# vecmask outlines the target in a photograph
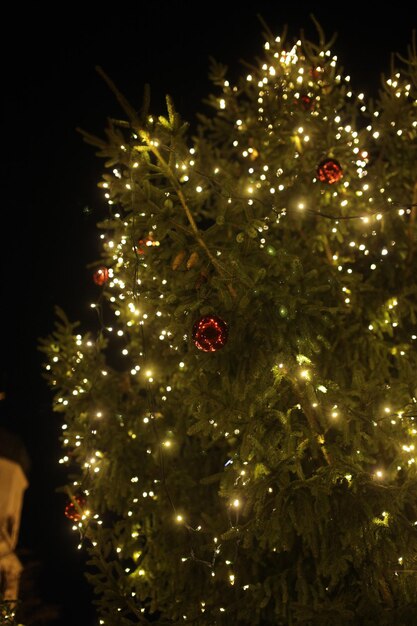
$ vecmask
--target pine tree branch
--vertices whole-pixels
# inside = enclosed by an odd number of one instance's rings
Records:
[[[138,129],[140,126],[140,122],[135,111],[131,106],[127,100],[123,95],[118,89],[115,84],[104,71],[100,66],[96,66],[96,70],[98,74],[102,77],[112,92],[113,92],[122,108],[125,112],[133,125],[135,125]]]
[[[416,181],[413,188],[412,205],[408,229],[409,250],[408,252],[407,259],[408,267],[412,268],[411,267],[411,262],[414,255],[415,244],[415,240],[414,231],[417,215],[417,181]]]
[[[157,159],[165,175],[172,184],[183,208],[195,238],[198,243],[203,249],[210,260],[213,266],[220,275],[229,274],[221,264],[217,260],[211,252],[202,237],[180,186],[174,174],[166,161],[158,149],[153,143],[147,131],[142,130],[140,133],[142,139],[146,142],[150,149]],[[228,290],[234,299],[237,295],[235,290],[232,285],[228,283]]]
[[[325,446],[325,442],[324,433],[314,412],[310,407],[304,393],[301,389],[299,383],[294,379],[290,380],[293,388],[296,393],[299,403],[306,417],[311,430],[315,436],[327,465],[332,465],[332,460]]]
[[[324,249],[326,256],[327,259],[330,265],[333,265],[333,254],[328,241],[327,236],[325,236],[323,242]]]

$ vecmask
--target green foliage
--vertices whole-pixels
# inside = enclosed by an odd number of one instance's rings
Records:
[[[366,107],[362,96],[355,96],[324,41],[292,43],[268,37],[263,60],[235,85],[228,84],[225,68],[213,64],[213,81],[219,91],[207,100],[215,112],[202,117],[194,138],[168,98],[166,116],[152,117],[145,106],[139,116],[106,76],[128,120],[110,120],[105,141],[83,133],[106,163],[102,182],[110,214],[98,224],[104,237],[100,263],[109,267],[110,279],[97,293],[98,333],[75,334],[76,327],[60,311],[55,332],[41,343],[49,362],[47,376],[56,393],[54,408],[65,415],[63,443],[70,476],[69,493],[86,498],[75,526],[90,554],[89,571],[103,623],[111,625],[144,623],[214,625],[366,626],[372,624],[417,624],[417,491],[415,442],[417,342],[416,227],[417,186],[416,55],[383,84],[379,101]],[[229,338],[222,350],[204,353],[195,347],[192,335],[194,322],[210,313],[228,322]],[[344,176],[330,184],[321,180],[316,169],[325,158],[339,161]]]
[[[0,595],[0,623],[8,626],[17,626],[17,622],[15,616],[16,602],[5,601]]]

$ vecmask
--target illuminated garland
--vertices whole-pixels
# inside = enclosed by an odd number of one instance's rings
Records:
[[[153,258],[165,244],[154,214],[139,207],[149,201],[139,197],[135,176],[144,166],[140,157],[144,154],[170,190],[165,193],[165,206],[176,205],[182,221],[174,222],[178,239],[184,236],[194,249],[177,251],[168,266],[175,272],[204,271],[205,281],[210,272],[224,285],[233,308],[239,292],[257,287],[223,261],[225,254],[207,243],[187,201],[189,187],[202,204],[214,194],[222,208],[215,221],[218,227],[228,223],[228,208],[238,202],[250,218],[246,227],[230,222],[235,242],[249,247],[251,242],[270,257],[278,255],[277,234],[284,220],[293,220],[301,233],[304,225],[316,223],[316,250],[340,276],[340,301],[349,313],[365,296],[353,290],[352,276],[370,275],[400,253],[396,240],[385,238],[385,220],[399,220],[403,226],[415,218],[415,197],[408,202],[391,191],[390,184],[375,186],[369,153],[384,140],[380,111],[372,111],[373,123],[358,131],[339,109],[330,111],[326,101],[333,87],[340,87],[354,110],[370,117],[363,93],[354,97],[349,78],[338,73],[336,56],[326,49],[319,53],[320,64],[310,67],[299,39],[289,50],[283,50],[280,38],[265,44],[266,62],[246,78],[250,104],[225,79],[221,96],[217,98],[218,115],[228,123],[227,112],[242,106],[229,138],[236,162],[244,173],[234,182],[221,158],[209,174],[199,164],[199,144],[170,163],[165,155],[171,149],[159,140],[157,122],[150,115],[142,132],[132,123],[129,128],[130,142],[120,144],[120,162],[101,184],[111,213],[102,238],[104,264],[93,276],[111,307],[112,322],[103,321],[110,314],[100,299],[89,306],[99,312],[102,324],[96,339],[75,334],[72,361],[66,392],[56,398],[56,409],[66,413],[81,396],[93,397],[97,386],[101,391],[109,370],[104,366],[95,372],[96,379],[80,378],[85,362],[92,363],[106,341],[122,344],[118,356],[130,363],[126,377],[119,381],[129,395],[133,384],[146,390],[145,408],[127,437],[147,441],[146,454],[155,458],[158,470],[152,484],[144,484],[140,474],[128,478],[138,492],[130,501],[127,518],[138,519],[138,503],[158,502],[164,493],[171,506],[173,523],[193,536],[211,533],[202,518],[196,520],[169,487],[166,465],[181,449],[172,427],[163,425],[170,392],[176,393],[196,365],[195,352],[183,348],[193,337],[200,351],[211,352],[213,346],[193,328],[191,314],[188,333],[180,337],[170,330],[172,318],[164,303],[176,300],[167,279],[154,275]],[[291,410],[303,413],[314,436],[326,467],[335,464],[325,434],[336,424],[354,417],[335,384],[332,389],[313,360],[300,349],[295,357],[277,358],[272,367],[275,388],[282,384],[299,400]],[[88,500],[100,471],[109,472],[107,456],[92,443],[105,422],[113,418],[124,429],[127,416],[107,414],[105,401],[82,416],[82,423],[92,424],[81,435],[72,424],[63,423],[63,443],[69,450],[59,461],[69,465],[74,458],[83,475],[72,483],[74,502],[82,491],[89,507],[75,513],[73,503],[67,513],[80,536],[100,552],[99,537],[106,516],[94,511]],[[239,543],[238,534],[257,522],[254,515],[247,517],[245,492],[266,469],[240,454],[238,441],[242,430],[235,424],[222,432],[215,414],[207,426],[213,441],[230,441],[230,456],[224,465],[224,475],[229,478],[222,497],[229,525],[221,530]],[[416,398],[412,395],[402,404],[391,403],[388,398],[373,417],[374,428],[382,428],[402,449],[402,461],[395,467],[385,467],[382,459],[370,474],[375,481],[390,483],[416,463],[415,442]],[[366,321],[367,332],[377,339],[389,338],[393,358],[409,362],[417,337],[417,328],[400,328],[410,304],[407,299],[390,295]],[[273,167],[265,163],[263,145],[253,145],[252,130],[260,128],[280,147],[276,121],[280,108],[294,108],[295,114],[284,117],[279,132],[286,137],[285,149],[292,145],[294,162],[308,161],[303,169]],[[228,585],[247,591],[252,586],[238,575],[233,561],[223,555],[223,543],[217,534],[211,536],[212,559],[201,558],[202,542],[181,557],[181,563],[192,561],[209,569],[214,580],[218,571],[227,571]],[[138,580],[147,580],[146,549],[134,549],[125,572],[131,576],[129,610],[142,620],[145,609],[135,602]],[[332,129],[333,153],[313,162],[314,144],[322,139],[315,134],[317,123]],[[399,100],[411,98],[411,86],[398,72],[385,83],[388,94]],[[417,137],[417,120],[390,123],[397,142]],[[216,320],[220,347],[225,346],[226,325],[212,310],[200,319]],[[47,370],[54,377],[61,358],[59,346],[54,346]],[[136,521],[131,530],[132,545],[145,532]],[[389,524],[389,513],[383,510],[374,524]],[[155,346],[159,343],[170,374],[169,380]],[[128,558],[123,543],[116,549],[121,561]],[[366,454],[357,449],[358,462],[367,467]],[[130,204],[138,210],[123,217],[123,206]],[[283,303],[278,312],[284,320],[291,314]],[[205,613],[207,599],[202,597],[199,611]],[[353,475],[347,471],[343,477],[350,485]],[[405,564],[402,556],[398,555],[399,572]],[[173,114],[162,126],[176,123]],[[258,103],[255,114],[249,109],[252,102]],[[228,611],[225,606],[218,606],[219,615]],[[296,189],[313,189],[311,196]],[[306,121],[298,125],[300,110]],[[267,494],[275,494],[275,486],[270,485]],[[123,235],[113,238],[112,230]],[[347,229],[354,223],[356,232]]]

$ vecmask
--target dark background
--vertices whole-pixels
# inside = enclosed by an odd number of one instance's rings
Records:
[[[91,626],[98,623],[91,605],[92,595],[82,575],[84,554],[76,549],[78,540],[64,514],[65,497],[55,491],[66,479],[59,465],[60,418],[51,411],[51,395],[42,378],[42,356],[37,350],[38,339],[53,331],[55,305],[61,306],[72,320],[82,320],[82,329],[95,328],[96,320],[88,306],[97,293],[86,265],[99,257],[100,247],[95,224],[105,212],[101,191],[97,189],[103,165],[75,130],[77,126],[102,135],[107,116],[123,117],[112,94],[93,68],[99,63],[136,108],[140,107],[144,83],[151,84],[152,112],[163,113],[165,93],[172,94],[177,110],[195,126],[195,113],[203,108],[202,100],[211,90],[208,79],[209,55],[229,66],[231,78],[245,71],[240,62],[262,55],[263,28],[256,15],[260,13],[274,34],[281,34],[285,23],[296,37],[302,27],[311,38],[316,30],[309,15],[312,11],[330,38],[336,31],[340,34],[332,48],[347,73],[351,74],[353,89],[376,95],[381,72],[389,70],[391,51],[405,53],[417,21],[417,13],[397,3],[377,13],[373,3],[301,3],[257,2],[246,8],[239,2],[178,2],[125,5],[118,3],[89,15],[86,9],[62,4],[55,10],[14,8],[3,22],[2,47],[3,116],[2,127],[3,179],[1,201],[1,297],[3,317],[0,354],[8,396],[0,422],[21,435],[32,460],[30,486],[25,496],[19,547],[22,561],[38,563],[32,576],[43,605],[58,604],[61,616],[52,624],[70,626]],[[373,16],[363,14],[363,6],[373,7]]]

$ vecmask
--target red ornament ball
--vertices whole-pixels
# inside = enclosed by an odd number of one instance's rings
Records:
[[[150,247],[157,246],[159,246],[159,241],[154,240],[154,233],[151,231],[146,237],[139,240],[136,247],[136,251],[138,255],[144,255]]]
[[[325,159],[318,165],[317,172],[317,177],[321,182],[329,184],[333,184],[339,182],[343,176],[343,171],[341,166],[339,162],[335,159]]]
[[[79,496],[75,496],[74,501],[71,501],[66,505],[64,513],[67,518],[73,521],[78,522],[82,516],[78,508],[82,508],[86,505],[85,499]],[[77,503],[78,507],[76,506],[75,502]]]
[[[300,96],[299,101],[301,107],[306,111],[310,111],[314,110],[315,106],[315,103],[314,98],[306,94]]]
[[[318,80],[323,72],[323,68],[319,66],[315,67],[314,66],[310,68],[309,72],[310,76],[315,80]]]
[[[147,242],[147,240],[143,239],[139,239],[138,242],[136,249],[137,254],[141,255],[145,254]]]
[[[225,321],[215,315],[205,315],[194,323],[193,328],[192,335],[194,343],[197,348],[206,352],[214,352],[224,347],[228,337],[228,327]]]
[[[94,272],[93,277],[94,282],[98,285],[101,286],[107,282],[109,277],[109,273],[107,267],[103,266],[101,266]]]

